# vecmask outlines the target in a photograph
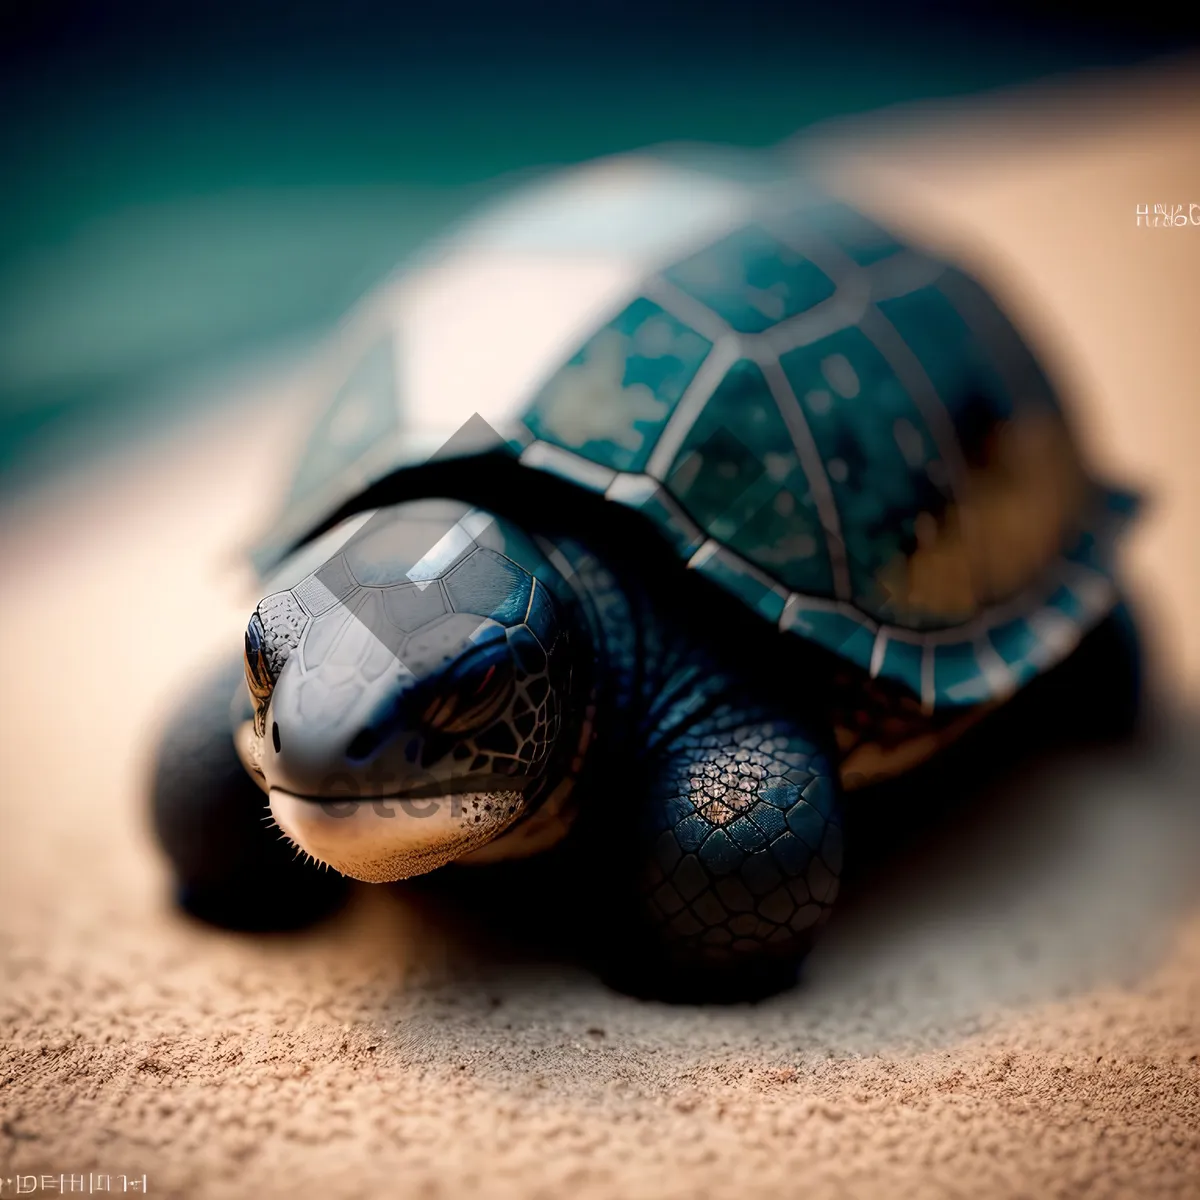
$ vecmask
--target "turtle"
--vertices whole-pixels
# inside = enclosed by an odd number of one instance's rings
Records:
[[[912,774],[1112,627],[1119,629],[1067,702],[1134,711],[1136,685],[1109,660],[1134,638],[1115,563],[1121,533],[1137,509],[1137,493],[1104,482],[1086,461],[1059,386],[976,270],[901,233],[781,152],[670,145],[593,160],[522,185],[473,214],[375,289],[338,329],[312,379],[314,410],[289,490],[252,551],[260,592],[238,650],[170,716],[158,748],[152,815],[185,911],[225,928],[275,928],[312,922],[342,901],[348,882],[457,877],[568,853],[615,954],[670,980],[791,979],[832,912],[842,872],[847,810],[861,790]]]

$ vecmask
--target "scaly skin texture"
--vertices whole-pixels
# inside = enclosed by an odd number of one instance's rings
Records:
[[[829,730],[801,718],[796,709],[761,693],[727,656],[695,639],[694,631],[669,616],[631,569],[618,574],[581,546],[561,542],[559,548],[588,617],[601,683],[596,739],[585,775],[580,837],[602,847],[602,862],[613,883],[628,890],[613,906],[627,917],[629,942],[677,973],[796,963],[828,916],[836,894],[842,856],[842,830]]]

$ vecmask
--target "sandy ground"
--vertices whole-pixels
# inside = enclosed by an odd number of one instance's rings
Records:
[[[312,1196],[1200,1196],[1200,848],[1195,701],[1200,690],[1197,557],[1200,228],[1136,229],[1136,205],[1200,201],[1200,94],[1164,81],[1139,99],[1111,90],[1089,118],[1058,122],[1042,97],[1019,119],[968,121],[966,142],[894,136],[858,170],[887,180],[874,199],[933,236],[986,255],[1011,297],[1045,335],[1045,353],[1074,385],[1098,460],[1153,491],[1154,504],[1129,553],[1169,706],[1143,746],[1048,760],[982,790],[945,829],[883,861],[846,905],[795,991],[754,1007],[674,1008],[614,996],[585,972],[491,940],[406,893],[364,887],[347,912],[311,933],[274,939],[223,935],[186,922],[165,905],[166,876],[145,828],[148,732],[188,674],[238,638],[251,600],[248,578],[234,567],[238,537],[254,528],[275,480],[246,424],[286,410],[289,385],[206,418],[22,497],[5,514],[0,592],[0,847],[0,1194],[59,1190],[60,1174],[145,1180],[153,1194],[189,1197]]]

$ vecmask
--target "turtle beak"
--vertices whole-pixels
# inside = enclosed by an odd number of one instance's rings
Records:
[[[326,798],[318,800],[297,796],[281,788],[269,789],[272,816],[285,834],[304,851],[343,874],[368,882],[387,882],[424,874],[454,860],[502,831],[522,809],[521,792],[464,793],[419,799],[400,796],[363,800]]]

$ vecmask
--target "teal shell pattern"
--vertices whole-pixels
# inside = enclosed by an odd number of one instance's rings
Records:
[[[929,709],[998,700],[1061,659],[1115,603],[1111,556],[1114,531],[1132,511],[1133,498],[1095,484],[1081,463],[1055,392],[1030,349],[982,286],[964,272],[905,244],[840,200],[822,199],[754,221],[661,270],[534,389],[518,428],[505,431],[507,450],[532,469],[550,472],[645,514],[693,571],[714,580],[779,629],[831,649],[870,674],[906,685]]]

